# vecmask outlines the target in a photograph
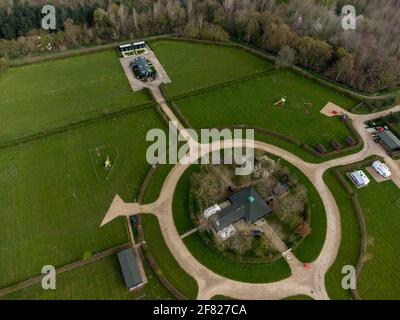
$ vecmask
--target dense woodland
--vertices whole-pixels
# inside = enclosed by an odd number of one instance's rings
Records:
[[[57,7],[57,30],[49,32],[40,29],[41,21],[41,6],[49,1],[0,0],[0,67],[5,64],[7,59],[49,51],[58,50],[167,33],[178,33],[191,38],[225,41],[232,37],[277,54],[279,64],[284,65],[292,63],[300,65],[324,74],[336,81],[344,83],[366,92],[371,92],[400,85],[400,1],[392,0],[183,0],[50,0]],[[341,26],[341,8],[347,4],[353,4],[357,10],[357,30],[344,30]]]

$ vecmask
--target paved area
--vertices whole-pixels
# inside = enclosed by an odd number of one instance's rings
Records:
[[[325,115],[329,117],[332,117],[337,116],[344,113],[345,114],[349,113],[348,112],[348,111],[342,108],[331,102],[328,102],[325,106],[320,112]]]
[[[140,80],[137,80],[129,66],[132,61],[134,60],[135,56],[120,58],[120,62],[123,69],[127,77],[131,87],[133,91],[139,91],[145,88],[158,88],[162,83],[165,84],[171,83],[170,79],[164,68],[152,50],[147,46],[145,54],[140,54],[140,56],[144,56],[148,60],[152,62],[158,73],[158,77],[156,80],[149,82],[144,82]]]
[[[192,163],[200,157],[210,152],[219,150],[222,148],[249,145],[257,149],[267,152],[284,159],[298,168],[309,178],[320,195],[324,205],[327,217],[327,232],[324,245],[317,260],[312,263],[311,267],[307,268],[290,253],[287,255],[291,258],[286,260],[290,266],[292,274],[289,278],[274,283],[258,284],[243,283],[225,278],[215,273],[199,263],[191,254],[186,247],[177,231],[173,220],[172,209],[173,195],[180,177],[191,164],[178,164],[172,169],[164,182],[160,195],[157,201],[146,206],[121,204],[120,200],[115,200],[103,223],[110,221],[120,214],[128,213],[128,211],[134,209],[138,212],[149,213],[156,215],[160,223],[162,234],[169,248],[180,266],[198,282],[199,288],[198,299],[209,299],[215,295],[220,294],[229,296],[239,299],[281,299],[289,296],[301,294],[308,295],[315,299],[322,300],[329,299],[325,286],[324,278],[326,273],[335,260],[339,249],[341,238],[341,227],[340,214],[335,199],[323,180],[323,173],[330,168],[360,161],[374,154],[383,156],[393,171],[395,182],[400,186],[400,163],[391,159],[381,147],[373,141],[371,136],[365,129],[364,122],[373,119],[384,116],[392,112],[400,111],[400,106],[378,113],[370,115],[357,115],[346,112],[353,121],[353,125],[364,141],[363,149],[359,153],[318,164],[307,163],[298,157],[283,149],[260,141],[233,140],[227,141],[222,144],[218,141],[208,145],[200,145],[189,136],[166,103],[159,90],[154,89],[153,93],[167,116],[172,120],[177,122],[177,127],[187,138],[193,150],[187,156],[186,163]]]
[[[276,233],[273,229],[269,224],[270,223],[266,222],[261,226],[261,229],[269,240],[270,240],[272,244],[278,251],[282,253],[288,250],[288,248],[286,245]]]

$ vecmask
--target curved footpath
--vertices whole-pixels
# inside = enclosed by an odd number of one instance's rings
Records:
[[[180,266],[197,281],[199,286],[198,299],[209,299],[216,295],[224,295],[239,299],[280,299],[291,296],[303,294],[319,300],[325,300],[329,299],[325,286],[325,275],[335,260],[340,246],[341,234],[340,213],[334,197],[323,180],[323,175],[327,169],[360,161],[371,155],[383,156],[393,171],[393,180],[400,188],[400,164],[388,156],[381,146],[375,143],[369,133],[364,129],[364,122],[384,116],[392,112],[400,111],[400,106],[378,113],[367,115],[355,115],[338,107],[334,110],[348,114],[352,120],[354,126],[364,141],[363,149],[359,153],[318,164],[309,163],[281,148],[259,141],[234,140],[214,143],[207,145],[201,145],[192,139],[166,104],[159,89],[152,89],[155,98],[171,121],[176,121],[177,128],[188,141],[192,151],[187,157],[185,164],[178,163],[170,172],[164,183],[158,200],[153,203],[142,206],[138,204],[126,204],[117,195],[102,223],[102,225],[121,215],[128,215],[133,212],[153,214],[157,216],[166,243]],[[287,261],[290,266],[292,274],[289,278],[278,282],[259,284],[244,283],[222,277],[198,262],[189,251],[178,233],[173,218],[172,207],[174,191],[180,178],[187,168],[200,157],[212,151],[228,148],[242,146],[244,145],[270,153],[284,159],[298,168],[309,178],[320,195],[325,207],[327,218],[327,229],[325,242],[319,256],[309,269],[304,268],[303,264],[292,255]]]

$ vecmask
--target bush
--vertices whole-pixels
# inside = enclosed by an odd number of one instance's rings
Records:
[[[315,148],[318,153],[321,154],[326,154],[327,150],[326,149],[322,144],[318,144]]]
[[[7,61],[4,57],[0,57],[0,71],[1,71],[5,70],[8,66],[8,62]]]
[[[91,259],[93,255],[92,254],[90,251],[85,251],[83,255],[83,260],[87,260]]]
[[[330,141],[330,144],[332,147],[333,148],[337,151],[342,149],[342,147],[340,143],[336,140],[334,140],[334,139]]]

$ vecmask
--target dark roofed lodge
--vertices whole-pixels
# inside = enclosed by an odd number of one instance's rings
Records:
[[[131,291],[143,285],[143,281],[141,276],[139,270],[136,258],[131,248],[128,248],[118,253],[118,257],[119,261],[122,271],[126,286]]]
[[[256,222],[267,215],[272,212],[272,210],[259,194],[251,187],[247,187],[236,193],[232,195],[228,198],[231,203],[231,205],[223,209],[216,214],[217,218],[214,223],[215,228],[217,231],[221,231],[226,227],[242,219],[244,219],[248,224],[252,224]]]

